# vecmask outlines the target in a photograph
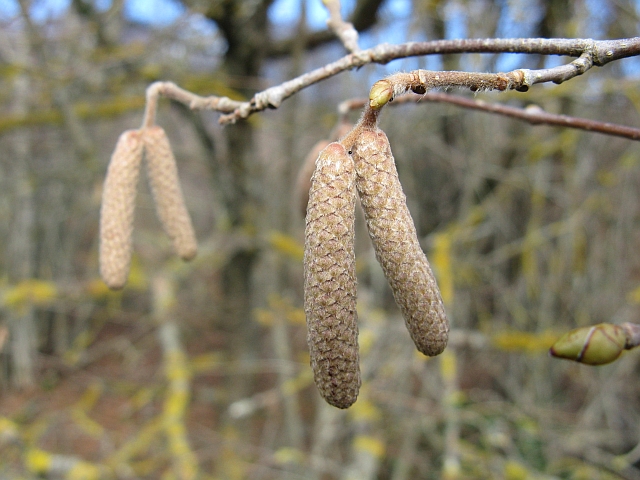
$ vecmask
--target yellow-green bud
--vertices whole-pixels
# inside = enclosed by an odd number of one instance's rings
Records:
[[[371,88],[369,97],[370,101],[370,107],[374,109],[379,109],[393,99],[394,92],[392,83],[388,80],[384,79],[375,83]]]
[[[590,365],[602,365],[610,363],[616,360],[625,348],[627,341],[627,335],[624,329],[618,325],[604,323],[593,326],[579,328],[566,333],[551,347],[550,354],[555,357],[571,360]]]

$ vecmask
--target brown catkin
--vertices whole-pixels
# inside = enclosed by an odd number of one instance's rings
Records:
[[[305,158],[296,179],[295,190],[295,197],[299,210],[304,218],[305,217],[308,204],[312,176],[315,169],[315,164],[320,152],[331,142],[328,140],[319,140],[312,148]]]
[[[168,138],[163,128],[156,125],[143,130],[143,137],[145,148],[145,154],[149,180],[156,207],[156,211],[165,231],[172,241],[176,253],[184,260],[191,260],[197,254],[197,243],[195,233],[185,203],[179,180],[176,163]]]
[[[346,408],[355,402],[361,382],[359,366],[357,312],[356,307],[356,279],[354,245],[355,196],[356,198],[354,161],[340,143],[331,143],[320,152],[312,179],[306,218],[304,263],[304,301],[308,330],[308,341],[314,380],[321,394],[328,403],[339,408]]]
[[[340,122],[333,130],[330,135],[329,140],[320,140],[315,144],[305,158],[300,169],[296,180],[295,191],[295,197],[299,210],[304,218],[305,217],[309,196],[309,192],[311,185],[311,178],[315,168],[315,162],[320,152],[330,143],[348,134],[353,127],[350,123]]]
[[[119,138],[109,164],[103,190],[100,217],[100,242],[99,253],[100,273],[107,286],[112,289],[120,289],[125,285],[129,271],[132,252],[132,240],[135,200],[143,151],[143,143],[138,130],[130,130],[122,133]]]
[[[394,297],[402,312],[408,330],[418,350],[429,357],[442,353],[447,344],[449,327],[439,289],[427,259],[419,244],[414,224],[399,179],[388,139],[384,132],[376,128],[362,130],[353,147],[353,155],[356,171],[356,185],[364,212],[368,230],[378,260],[391,287]]]

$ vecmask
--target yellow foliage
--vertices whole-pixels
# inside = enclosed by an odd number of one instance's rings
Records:
[[[87,388],[79,400],[76,404],[76,407],[81,409],[88,410],[93,407],[100,397],[104,389],[102,382],[94,382]]]
[[[127,288],[131,289],[142,290],[146,290],[148,285],[148,278],[146,273],[139,259],[136,255],[133,255],[131,263],[130,271],[127,283]]]
[[[445,382],[450,382],[454,381],[457,375],[457,359],[454,352],[450,349],[446,349],[439,357],[440,361],[440,372],[442,377]]]
[[[89,417],[85,411],[79,408],[73,408],[71,411],[71,415],[77,426],[78,426],[86,433],[91,436],[96,438],[100,438],[104,433],[104,428],[98,423]]]
[[[311,384],[313,379],[312,371],[305,367],[297,377],[292,378],[288,379],[283,383],[282,388],[284,394],[289,395],[293,394]]]
[[[43,474],[49,471],[52,462],[52,458],[51,454],[39,449],[33,448],[26,451],[25,462],[26,466],[28,470],[34,473],[39,474]]]
[[[274,322],[274,316],[273,311],[262,308],[254,308],[254,318],[257,323],[261,325],[266,327],[273,326]]]
[[[305,461],[305,454],[298,449],[290,447],[283,447],[274,452],[274,461],[281,465],[303,465]]]
[[[491,340],[494,347],[501,350],[508,351],[524,352],[532,354],[547,351],[559,337],[559,334],[549,331],[538,333],[533,333],[517,331],[505,331],[493,335]]]
[[[121,295],[121,291],[113,291],[105,284],[103,280],[99,278],[96,278],[86,283],[85,288],[86,293],[94,300],[100,300],[111,297]]]
[[[190,362],[191,370],[194,374],[199,373],[206,372],[219,367],[224,360],[224,355],[220,352],[213,352],[200,355],[194,358]]]
[[[369,352],[375,343],[376,339],[376,335],[371,328],[365,328],[360,328],[358,339],[360,354],[365,355]]]
[[[88,462],[80,461],[75,464],[69,471],[67,475],[67,480],[92,480],[101,478],[101,473],[100,468]]]
[[[220,477],[226,480],[244,480],[247,476],[247,467],[246,462],[239,454],[237,449],[233,447],[239,435],[233,427],[229,426],[222,430],[222,438],[224,439],[222,451],[218,463],[218,468],[220,473]]]
[[[521,261],[522,272],[527,284],[527,291],[530,297],[537,297],[539,290],[540,277],[538,268],[537,257],[537,246],[542,243],[541,237],[538,231],[530,229],[527,233],[524,240],[524,244],[522,248]]]
[[[383,442],[377,438],[371,436],[365,435],[358,435],[354,440],[353,444],[354,450],[367,452],[376,458],[380,458],[384,455],[385,451],[385,446]]]
[[[174,351],[172,352],[168,352],[166,356],[166,376],[169,381],[182,380],[188,380],[191,376],[186,356],[182,351]]]
[[[121,464],[127,462],[139,452],[149,448],[159,437],[158,432],[162,426],[162,418],[157,416],[148,423],[138,430],[137,435],[123,445],[109,458],[108,463],[115,468]]]
[[[432,259],[432,263],[441,293],[445,305],[451,305],[454,297],[454,284],[451,258],[452,255],[451,250],[453,238],[453,233],[440,233],[435,236],[433,247]]]
[[[304,310],[300,308],[292,308],[287,312],[286,317],[291,324],[304,325],[306,324],[306,318]]]
[[[4,293],[2,301],[5,307],[17,310],[21,310],[28,306],[45,306],[50,304],[57,298],[58,292],[55,283],[36,279],[27,279],[7,288]]]
[[[640,303],[640,286],[639,286],[627,293],[626,297],[628,302],[637,304]]]
[[[365,393],[361,390],[361,396],[358,401],[348,410],[355,422],[374,422],[380,420],[382,416],[381,410],[362,394]]]
[[[618,182],[618,177],[615,173],[605,169],[601,169],[596,173],[596,177],[601,186],[607,187],[611,187],[615,186]]]
[[[291,236],[278,231],[271,231],[268,235],[268,241],[272,248],[290,258],[297,261],[302,261],[304,256],[304,249],[301,243]]]
[[[0,416],[0,438],[13,438],[17,437],[18,433],[18,427],[16,423],[5,417]]]
[[[530,477],[528,471],[524,466],[518,462],[513,460],[507,460],[504,465],[504,476],[505,480],[525,480]]]
[[[288,322],[295,325],[306,325],[306,319],[304,310],[295,306],[287,299],[273,293],[268,299],[269,309],[263,308],[258,308],[254,309],[254,318],[257,323],[266,327],[273,326],[276,321],[284,318]]]
[[[146,388],[142,387],[134,394],[130,401],[134,409],[138,410],[148,405],[153,399],[156,393],[153,388]]]

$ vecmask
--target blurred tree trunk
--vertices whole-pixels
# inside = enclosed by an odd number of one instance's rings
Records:
[[[13,179],[10,186],[13,208],[6,254],[7,262],[7,276],[11,285],[32,278],[34,271],[34,195],[32,181],[29,172],[29,162],[31,155],[32,131],[23,129],[15,133],[11,141],[13,152],[10,165],[6,165],[7,177]],[[11,383],[18,387],[27,387],[33,385],[37,338],[33,308],[25,304],[22,308],[10,309],[9,322],[11,347],[10,351],[12,364],[11,373]],[[18,114],[26,114],[29,109],[29,102],[31,90],[30,79],[25,73],[16,77],[14,81],[14,104],[13,113]],[[24,41],[24,60],[29,58],[28,43]]]
[[[249,98],[255,91],[248,86],[254,85],[261,72],[265,57],[264,49],[269,40],[267,10],[273,0],[263,0],[254,2],[225,1],[209,5],[203,14],[216,22],[227,42],[227,47],[222,66],[223,74],[246,86],[238,89]],[[249,226],[255,225],[262,204],[259,193],[254,186],[259,184],[261,176],[257,163],[253,160],[254,144],[254,132],[250,122],[241,122],[224,128],[229,153],[224,177],[231,183],[223,188],[222,197],[228,217],[228,224],[232,230],[253,231]],[[240,352],[241,360],[251,360],[256,354],[256,346],[259,340],[258,327],[252,320],[252,309],[255,305],[252,284],[253,273],[258,253],[253,247],[237,248],[231,258],[227,259],[221,273],[221,278],[224,303],[221,307],[223,328],[239,333],[233,337],[232,352]],[[246,395],[245,387],[249,389],[252,382],[242,385],[236,381],[238,389],[233,395]]]

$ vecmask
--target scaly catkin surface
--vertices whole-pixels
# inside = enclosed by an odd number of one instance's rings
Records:
[[[426,257],[419,244],[414,224],[399,179],[388,139],[382,130],[376,129],[362,131],[353,146],[353,154],[356,170],[356,185],[364,212],[368,230],[377,258],[392,289],[394,297],[402,312],[407,327],[418,350],[429,357],[442,353],[447,344],[449,327],[439,289]]]
[[[101,276],[110,289],[120,289],[125,285],[129,271],[132,252],[132,240],[135,200],[143,151],[143,144],[139,130],[130,130],[122,133],[118,140],[116,147],[110,161],[103,189],[100,218],[100,236],[99,259]]]
[[[321,394],[329,404],[341,408],[347,408],[356,401],[361,381],[359,368],[358,335],[356,304],[356,280],[354,245],[355,173],[353,160],[340,143],[332,143],[320,152],[312,180],[306,219],[304,269],[304,303],[308,329],[308,341],[315,382]]]
[[[172,241],[176,253],[184,260],[191,260],[197,254],[197,241],[188,211],[187,211],[179,181],[176,163],[169,141],[164,130],[159,125],[144,129],[143,136],[147,168],[152,194],[154,198],[157,213],[165,231]]]

